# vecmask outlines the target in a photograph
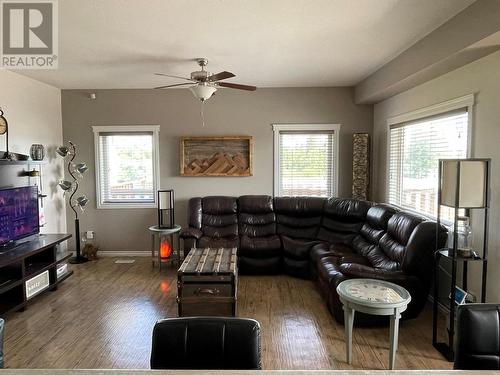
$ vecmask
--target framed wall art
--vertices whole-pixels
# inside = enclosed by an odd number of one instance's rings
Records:
[[[180,176],[210,176],[235,177],[252,176],[253,158],[253,138],[250,136],[219,136],[215,137],[182,137],[180,141]]]

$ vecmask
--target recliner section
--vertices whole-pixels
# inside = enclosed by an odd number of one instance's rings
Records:
[[[270,196],[249,195],[238,198],[238,214],[240,241],[239,254],[239,267],[242,273],[275,273],[280,272],[282,255],[280,238],[276,233],[276,216],[274,212],[274,204],[273,200]]]
[[[325,198],[307,197],[277,197],[275,200],[275,209],[277,220],[277,234],[281,237],[283,248],[283,266],[286,273],[290,275],[302,278],[309,278],[309,253],[311,248],[319,242],[317,238],[319,228],[322,220]]]
[[[314,279],[336,321],[343,322],[343,311],[336,289],[339,283],[348,278],[373,278],[393,282],[406,288],[412,296],[412,300],[402,318],[412,318],[417,316],[424,306],[431,286],[434,261],[433,255],[437,240],[439,247],[443,247],[448,233],[443,226],[436,240],[436,224],[422,217],[399,210],[392,206],[353,199],[298,197],[272,197],[261,195],[250,195],[238,197],[218,197],[192,198],[189,203],[189,227],[181,233],[187,251],[192,247],[238,247],[239,265],[241,273],[274,273],[283,271],[287,274],[297,277]],[[356,314],[356,322],[361,323],[376,323],[381,320],[365,314]]]

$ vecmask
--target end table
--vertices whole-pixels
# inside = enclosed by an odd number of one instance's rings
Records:
[[[398,339],[399,321],[402,312],[406,310],[408,304],[411,300],[411,296],[407,290],[400,286],[386,281],[371,279],[348,279],[340,283],[337,287],[337,292],[343,305],[344,313],[344,320],[346,339],[346,355],[348,364],[352,364],[352,334],[355,310],[368,314],[377,315],[390,315],[390,345],[389,368],[394,370],[395,358],[398,345]]]
[[[181,225],[176,225],[172,228],[161,228],[157,225],[148,227],[148,229],[151,234],[151,244],[152,260],[153,268],[155,265],[155,259],[158,263],[160,271],[161,270],[162,263],[168,263],[176,261],[179,266],[182,260],[181,255],[180,239],[179,235],[181,230]],[[164,238],[168,236],[168,240],[172,249],[171,255],[166,259],[161,259],[161,251],[160,251],[162,242],[166,239]],[[158,239],[158,245],[156,245],[156,239]]]

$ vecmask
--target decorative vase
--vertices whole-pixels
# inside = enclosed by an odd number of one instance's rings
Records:
[[[33,144],[30,149],[30,155],[32,160],[36,161],[40,161],[44,159],[45,153],[44,146],[40,144]]]

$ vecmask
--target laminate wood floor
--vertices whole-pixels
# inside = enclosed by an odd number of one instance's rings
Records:
[[[134,264],[115,264],[115,258],[102,258],[96,261],[72,267],[76,274],[63,282],[58,290],[37,297],[24,312],[10,314],[6,318],[6,337],[5,346],[6,368],[149,368],[152,327],[157,319],[176,316],[176,271],[174,267],[161,271],[153,270],[150,258],[135,258]],[[241,276],[239,280],[238,301],[239,316],[255,318],[261,323],[263,364],[264,369],[386,369],[388,364],[389,328],[355,328],[353,343],[353,366],[348,366],[345,361],[344,327],[336,323],[330,315],[313,282],[281,275],[277,276]],[[401,323],[397,369],[450,369],[451,365],[431,346],[431,309],[427,308],[418,319]]]

